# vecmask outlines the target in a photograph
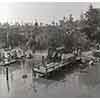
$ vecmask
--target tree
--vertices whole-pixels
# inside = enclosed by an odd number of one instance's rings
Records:
[[[54,26],[50,25],[50,27],[49,25],[47,29],[48,37],[48,46],[50,47],[54,47],[55,48],[63,45],[64,43],[64,34],[62,30],[59,26]]]
[[[91,6],[90,4],[89,10],[85,13],[86,23],[84,30],[84,31],[90,40],[93,41],[96,39],[97,29],[99,23],[100,23],[99,19],[100,20],[98,16],[99,13],[98,13],[97,9],[93,8],[92,4]]]

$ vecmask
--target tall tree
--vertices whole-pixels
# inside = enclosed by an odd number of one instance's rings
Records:
[[[91,4],[88,10],[85,14],[86,21],[86,25],[84,31],[90,40],[93,41],[96,39],[97,29],[99,21],[98,16],[98,12],[96,8],[93,8],[93,6]]]

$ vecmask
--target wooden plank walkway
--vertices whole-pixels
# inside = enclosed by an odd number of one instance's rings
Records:
[[[14,63],[17,62],[14,58],[13,60],[12,60],[8,62],[1,62],[0,65],[1,67],[9,65]]]
[[[67,54],[65,58],[67,58],[59,62],[52,62],[48,64],[45,65],[41,64],[34,64],[32,68],[33,74],[35,77],[37,73],[38,74],[46,75],[61,68],[71,63],[73,61],[70,59],[74,58],[74,55],[70,54],[68,54],[68,56]]]
[[[48,74],[61,68],[68,65],[68,64],[73,63],[77,63],[78,60],[79,63],[83,63],[83,64],[87,62],[89,62],[92,57],[90,56],[89,57],[87,56],[92,54],[91,53],[90,50],[87,54],[87,52],[85,52],[80,56],[75,57],[73,54],[69,53],[70,54],[65,54],[63,58],[65,58],[60,62],[52,62],[48,64],[44,65],[42,63],[40,64],[34,64],[32,68],[33,73],[34,77],[36,74],[39,74],[43,76]]]

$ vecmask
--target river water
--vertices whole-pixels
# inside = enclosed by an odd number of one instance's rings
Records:
[[[70,98],[76,97],[80,98],[87,97],[100,97],[100,63],[98,63],[93,66],[89,66],[83,71],[78,69],[76,65],[72,65],[73,69],[64,69],[63,71],[59,72],[57,72],[52,76],[47,79],[42,78],[34,79],[32,76],[32,63],[37,61],[37,59],[35,58],[33,59],[28,59],[23,62],[24,61],[21,61],[18,63],[10,65],[8,69],[9,73],[9,80],[6,80],[6,68],[0,67],[0,97],[16,97],[33,98],[37,98],[44,97],[51,98],[51,97],[55,98],[55,97],[59,98],[72,97]],[[22,77],[26,75],[26,77]]]

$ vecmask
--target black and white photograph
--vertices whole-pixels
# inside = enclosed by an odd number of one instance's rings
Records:
[[[100,2],[32,2],[0,2],[0,98],[100,98]]]

